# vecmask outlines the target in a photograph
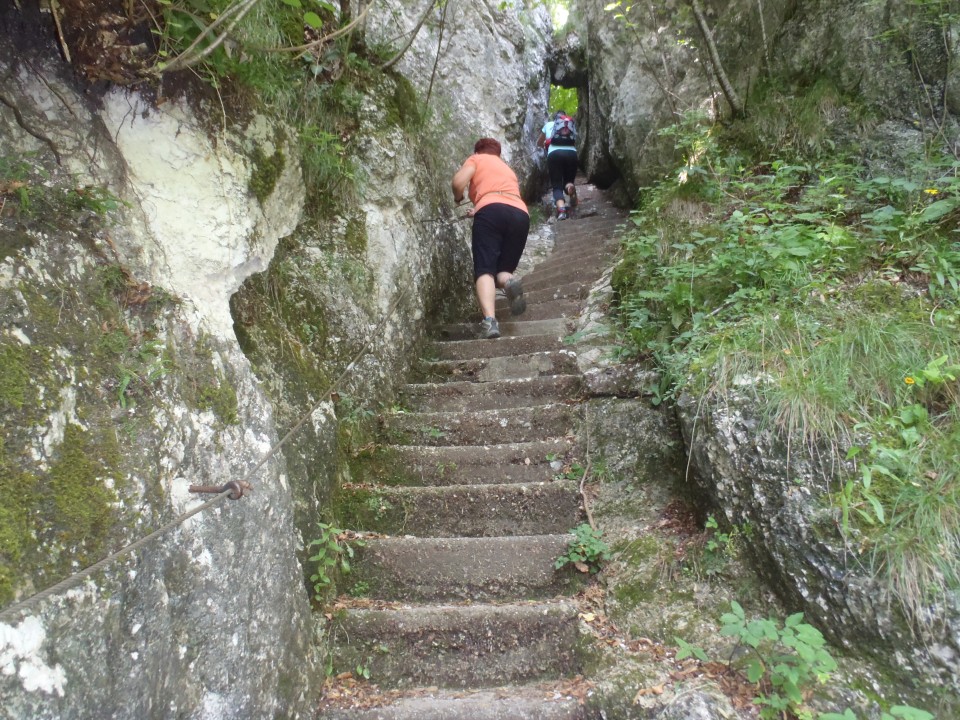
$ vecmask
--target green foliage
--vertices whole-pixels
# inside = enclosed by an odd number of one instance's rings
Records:
[[[664,379],[655,396],[663,402],[684,391],[719,397],[733,391],[756,396],[768,427],[833,455],[826,465],[851,470],[824,499],[837,507],[838,523],[851,551],[865,562],[914,620],[929,599],[960,585],[960,517],[952,510],[960,500],[954,459],[960,452],[960,390],[956,381],[960,356],[960,246],[955,239],[960,223],[960,163],[949,157],[918,158],[899,175],[870,174],[839,150],[825,160],[745,159],[699,117],[693,115],[663,134],[674,139],[682,165],[671,178],[647,190],[623,240],[623,258],[613,275],[621,334],[633,354],[658,362]]]
[[[318,523],[319,536],[308,543],[307,551],[314,553],[308,557],[309,561],[315,563],[315,571],[310,577],[314,590],[314,598],[318,601],[323,600],[334,581],[334,576],[337,572],[348,574],[351,569],[351,561],[354,556],[354,546],[362,546],[364,542],[354,539],[348,541],[348,536],[344,531],[326,523]]]
[[[585,472],[585,468],[578,460],[574,459],[564,463],[558,472],[554,474],[554,480],[573,480],[578,481],[583,478]],[[553,462],[553,458],[548,456],[548,460]]]
[[[792,614],[781,623],[775,618],[748,619],[744,610],[738,602],[732,600],[730,612],[722,614],[720,634],[736,641],[726,664],[743,672],[747,680],[757,686],[760,694],[753,700],[760,708],[759,716],[765,720],[776,720],[787,717],[805,720],[857,720],[857,716],[848,708],[842,713],[814,713],[806,703],[816,685],[826,683],[839,666],[827,650],[826,642],[819,630],[804,622],[802,613]],[[933,720],[934,716],[923,710],[908,706],[894,706],[880,715],[883,720]],[[712,660],[702,648],[676,636],[677,647],[676,660],[695,658],[704,664]]]
[[[74,216],[89,214],[104,216],[120,207],[121,202],[105,188],[100,186],[64,187],[49,184],[49,174],[40,164],[35,153],[15,157],[0,155],[0,206],[5,212],[53,225],[53,218],[60,215]]]
[[[744,645],[752,649],[745,661],[745,674],[750,683],[761,683],[762,693],[755,700],[761,707],[761,718],[778,718],[788,712],[801,717],[811,717],[810,711],[804,708],[805,692],[816,683],[824,683],[837,668],[837,664],[826,649],[826,643],[820,631],[803,621],[803,613],[788,616],[782,625],[771,619],[748,620],[742,607],[734,600],[730,611],[721,617],[721,635],[734,638],[739,645]]]
[[[579,571],[585,573],[594,573],[599,571],[603,564],[609,557],[609,547],[602,539],[602,533],[598,530],[593,529],[589,524],[583,523],[573,530],[574,537],[568,545],[567,551],[555,561],[555,568],[560,569],[568,565],[572,565]]]
[[[131,349],[131,338],[124,332],[118,330],[103,336],[102,345],[109,351],[121,356],[117,379],[117,393],[120,406],[125,409],[136,402],[136,398],[145,396],[150,393],[156,384],[172,370],[172,363],[162,342],[155,340],[146,341]],[[237,401],[234,395],[234,406]]]
[[[348,591],[351,596],[356,597],[364,597],[369,594],[370,588],[369,583],[365,581],[359,581],[353,584]]]
[[[240,18],[234,14],[240,6],[236,0],[164,0],[162,20],[157,27],[161,71],[179,56],[200,56],[192,71],[223,95],[227,94],[251,107],[285,119],[295,129],[302,170],[309,197],[317,199],[307,205],[314,217],[327,217],[350,205],[359,178],[354,167],[350,142],[360,122],[363,99],[382,75],[370,61],[375,51],[356,41],[357,33],[335,34],[342,22],[338,8],[326,0],[289,0],[259,4]],[[407,98],[409,87],[398,79],[381,99],[389,124],[418,125],[420,115],[416,100]],[[270,193],[287,160],[280,151],[268,158],[255,151],[250,189],[262,202]],[[229,38],[218,44],[216,39],[230,22]]]
[[[704,523],[706,538],[703,548],[702,557],[696,564],[698,573],[708,577],[721,575],[730,561],[738,555],[745,540],[749,540],[752,534],[752,529],[749,525],[739,526],[734,526],[728,530],[722,529],[715,517],[710,515]]]
[[[563,110],[570,116],[575,116],[578,110],[578,94],[576,88],[567,88],[551,85],[548,109],[551,116],[559,110]]]

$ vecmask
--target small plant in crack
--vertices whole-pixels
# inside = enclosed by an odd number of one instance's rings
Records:
[[[308,543],[307,550],[313,553],[309,558],[310,562],[316,563],[316,570],[310,577],[314,590],[314,598],[319,601],[323,599],[328,589],[332,586],[333,582],[331,575],[337,571],[347,574],[351,569],[351,561],[354,556],[354,546],[359,547],[363,545],[362,541],[355,538],[350,539],[351,534],[326,523],[318,523],[319,536]]]
[[[595,529],[588,524],[584,523],[572,530],[574,536],[569,543],[566,552],[555,561],[555,568],[560,569],[570,564],[577,570],[584,573],[594,573],[600,570],[603,562],[609,558],[609,546],[603,541],[601,532]]]

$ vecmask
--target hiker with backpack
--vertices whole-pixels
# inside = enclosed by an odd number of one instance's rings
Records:
[[[537,142],[537,147],[545,147],[547,154],[547,166],[552,188],[558,220],[565,220],[568,216],[568,209],[564,193],[569,197],[569,208],[577,207],[577,199],[575,181],[578,165],[576,145],[576,130],[575,121],[562,110],[558,110],[550,121],[544,124]]]
[[[519,183],[516,174],[500,157],[501,145],[495,138],[481,138],[475,143],[473,155],[469,156],[452,178],[452,189],[455,202],[462,202],[466,193],[473,204],[467,215],[473,218],[471,246],[474,266],[475,291],[483,316],[480,331],[482,338],[492,339],[501,336],[495,313],[495,300],[496,288],[502,288],[509,302],[512,316],[522,314],[526,308],[521,281],[514,274],[526,244],[530,222],[529,213],[520,193]]]

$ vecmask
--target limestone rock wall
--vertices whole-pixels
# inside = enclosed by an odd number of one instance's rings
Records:
[[[431,12],[410,48],[398,61],[396,68],[413,82],[423,99],[430,93],[432,112],[449,122],[452,130],[445,143],[454,171],[472,150],[473,144],[480,136],[496,137],[504,146],[503,157],[517,173],[527,193],[536,194],[539,188],[540,159],[536,141],[546,116],[549,93],[547,57],[552,40],[551,21],[544,5],[526,0],[504,3],[497,0],[453,0]],[[422,14],[422,4],[389,0],[386,10],[368,15],[367,31],[370,42],[405,36],[414,29]]]
[[[86,94],[76,86],[54,48],[25,56],[0,40],[0,94],[18,109],[0,105],[0,162],[18,200],[0,211],[0,490],[7,511],[0,539],[0,609],[29,596],[198,506],[190,483],[217,485],[244,476],[311,407],[300,433],[251,477],[252,492],[201,513],[72,588],[0,619],[0,705],[10,718],[154,717],[201,718],[308,717],[322,677],[323,621],[310,613],[306,547],[319,520],[332,520],[331,499],[338,481],[350,478],[344,460],[381,403],[389,401],[431,319],[472,311],[468,231],[453,209],[449,180],[479,135],[498,136],[523,183],[537,182],[533,146],[548,96],[543,57],[550,26],[542,7],[523,13],[495,2],[452,2],[433,81],[439,18],[432,19],[395,69],[364,91],[350,150],[356,173],[340,198],[306,198],[291,130],[274,118],[229,119],[220,107],[169,100],[157,107],[137,93],[116,89]],[[397,2],[381,37],[392,41],[397,28],[412,28],[412,8]],[[335,210],[311,214],[309,203],[328,203]],[[368,41],[376,42],[377,20],[370,18]],[[385,98],[395,117],[385,120]]]
[[[952,51],[930,23],[920,22],[914,7],[903,0],[868,3],[850,0],[795,3],[730,1],[701,3],[726,72],[741,99],[749,103],[752,91],[770,79],[784,88],[809,86],[824,79],[857,98],[869,112],[910,124],[934,107],[955,105],[955,71],[948,59]],[[589,176],[603,187],[622,181],[622,199],[628,204],[635,201],[638,189],[660,178],[674,163],[673,139],[659,136],[658,131],[690,110],[701,110],[711,117],[728,115],[730,110],[710,69],[704,40],[686,3],[669,3],[652,11],[650,6],[634,4],[630,7],[586,0],[572,4],[569,56],[583,56],[590,73],[585,98],[581,98],[582,162]]]
[[[56,58],[15,56],[5,42],[0,49],[0,93],[19,109],[0,112],[5,179],[22,184],[0,217],[0,324],[3,505],[3,606],[32,595],[171,521],[200,503],[189,484],[216,485],[244,477],[278,439],[273,409],[233,337],[228,298],[248,275],[267,264],[280,237],[295,228],[304,199],[295,162],[279,177],[273,198],[261,205],[248,190],[251,146],[274,143],[259,120],[233,134],[211,133],[185,105],[172,104],[153,110],[136,95],[112,91],[99,106],[78,92]],[[276,456],[251,478],[253,493],[198,514],[74,587],[5,617],[0,625],[0,704],[9,718],[298,716],[308,708],[315,669],[314,632],[299,562],[289,478],[283,456]]]
[[[741,397],[734,403],[693,398],[680,409],[690,458],[691,482],[736,527],[748,522],[758,533],[754,549],[767,578],[789,605],[802,609],[839,642],[857,653],[873,654],[886,669],[901,673],[893,684],[904,687],[918,678],[928,706],[935,707],[938,693],[958,683],[957,598],[945,598],[929,611],[940,629],[925,639],[915,635],[849,555],[845,555],[836,530],[838,519],[824,513],[821,497],[830,490],[836,468],[820,467],[815,453],[798,441],[788,450],[784,442],[761,431],[756,405]],[[824,123],[837,135],[859,140],[866,162],[894,165],[918,147],[925,131],[956,139],[950,37],[936,34],[935,23],[920,22],[916,6],[898,0],[876,3],[846,1],[758,3],[734,1],[702,3],[725,69],[741,99],[749,103],[752,90],[769,82],[786,92],[825,82],[855,108],[823,107]],[[606,3],[580,2],[574,4],[574,36],[581,44],[568,52],[584,54],[589,72],[586,108],[581,100],[583,139],[581,157],[588,175],[602,185],[618,183],[624,203],[635,204],[638,190],[677,165],[672,137],[659,137],[658,130],[675,121],[680,113],[700,109],[715,117],[731,112],[708,68],[704,42],[686,3],[669,3],[656,9],[622,4],[611,12]],[[856,128],[849,117],[859,109],[872,120]],[[776,137],[778,118],[755,123]]]

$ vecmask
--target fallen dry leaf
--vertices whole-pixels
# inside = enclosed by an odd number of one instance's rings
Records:
[[[637,704],[640,698],[650,695],[658,696],[663,694],[664,690],[664,684],[639,689],[634,697],[633,704]]]

